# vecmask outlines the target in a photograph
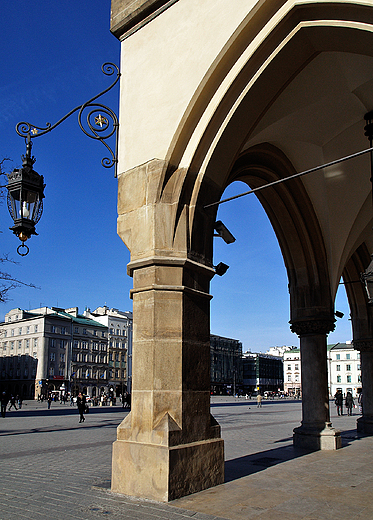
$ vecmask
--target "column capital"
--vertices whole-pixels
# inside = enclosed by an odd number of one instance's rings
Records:
[[[362,352],[373,352],[373,338],[364,338],[366,339],[353,340],[352,344],[353,344],[354,349],[359,351]]]
[[[326,335],[335,330],[335,318],[326,318],[324,319],[311,319],[295,321],[290,321],[290,327],[291,331],[300,336],[320,334],[324,334]]]

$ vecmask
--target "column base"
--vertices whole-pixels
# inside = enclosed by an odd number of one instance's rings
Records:
[[[340,431],[331,427],[331,423],[326,423],[323,428],[306,426],[303,425],[293,430],[293,443],[294,447],[312,450],[334,450],[342,448],[341,434]]]
[[[128,440],[118,440],[113,443],[111,491],[118,493],[165,502],[224,483],[224,441],[220,439],[210,439],[193,443],[169,447],[162,445],[142,443]]]
[[[358,418],[356,423],[357,425],[357,431],[368,435],[373,435],[373,417],[369,417],[363,416]]]

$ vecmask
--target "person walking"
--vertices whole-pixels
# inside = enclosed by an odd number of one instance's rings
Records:
[[[261,408],[262,406],[262,397],[260,393],[258,393],[257,398],[257,408]]]
[[[343,395],[341,390],[339,388],[336,393],[334,397],[335,397],[335,404],[337,408],[337,411],[338,415],[343,415]]]
[[[86,404],[86,398],[81,392],[78,394],[77,401],[77,405],[80,416],[79,424],[80,423],[85,421],[84,412],[85,414]]]
[[[345,405],[347,410],[347,414],[348,416],[352,416],[352,409],[354,405],[354,400],[351,392],[347,392],[345,400]]]
[[[4,419],[5,418],[7,403],[8,405],[9,400],[5,391],[3,391],[1,395],[1,415]]]
[[[10,400],[10,405],[8,411],[10,411],[13,405],[16,411],[17,409],[16,404],[16,400],[14,396],[12,394]]]
[[[51,407],[52,397],[52,395],[53,394],[49,393],[47,403],[48,401],[48,409],[52,408]]]

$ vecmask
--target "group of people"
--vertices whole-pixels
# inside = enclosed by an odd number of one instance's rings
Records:
[[[335,397],[335,403],[337,410],[338,416],[343,415],[343,402],[344,398],[343,397],[342,390],[338,389],[336,393],[334,397]],[[347,410],[347,414],[348,416],[352,416],[352,410],[355,406],[354,400],[351,392],[349,390],[346,394],[345,399],[345,405]]]

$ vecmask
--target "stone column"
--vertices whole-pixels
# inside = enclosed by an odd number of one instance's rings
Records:
[[[214,273],[213,269],[188,259],[169,257],[153,257],[129,263],[129,270],[134,279],[133,300],[133,338],[132,395],[131,411],[118,428],[116,441],[113,446],[112,481],[111,491],[161,501],[168,501],[222,483],[224,479],[224,451],[219,426],[210,414],[210,340],[209,319],[210,297],[207,290],[210,280]]]
[[[293,440],[294,446],[314,450],[333,450],[341,447],[341,441],[340,432],[332,427],[330,420],[327,370],[327,335],[334,327],[334,323],[327,320],[311,320],[293,323],[291,328],[300,338],[301,375],[302,383],[302,423],[300,427],[294,429]]]
[[[353,343],[355,349],[360,351],[361,368],[362,376],[362,416],[357,421],[357,430],[366,434],[373,434],[373,339],[368,339],[366,340],[354,340]]]

